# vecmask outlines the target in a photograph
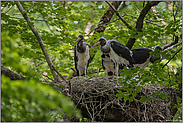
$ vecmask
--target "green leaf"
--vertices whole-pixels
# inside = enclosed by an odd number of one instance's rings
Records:
[[[154,99],[152,98],[150,98],[146,101],[150,102]]]
[[[125,101],[129,100],[129,96],[127,95],[128,96],[124,96],[124,101]]]
[[[141,96],[140,102],[142,102],[147,101],[146,96]]]
[[[137,92],[141,92],[141,86],[137,86],[136,89]]]

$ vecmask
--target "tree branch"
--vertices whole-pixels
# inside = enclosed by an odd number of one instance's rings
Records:
[[[144,20],[145,22],[153,24],[153,25],[162,26],[162,25],[157,24],[148,20]],[[124,16],[129,16],[135,18],[139,18],[132,15],[125,14]]]
[[[182,46],[169,60],[164,66],[163,64],[163,67],[161,68],[163,68],[174,58],[176,54],[182,50]]]
[[[67,80],[56,70],[54,66],[52,66],[53,69],[60,77],[61,78],[67,83]]]
[[[110,2],[106,1],[106,2],[112,9],[116,14],[122,21],[129,29],[132,29],[132,26],[129,25],[118,12],[113,6]]]
[[[13,4],[10,9],[9,9],[4,13],[8,13],[14,6],[14,4]]]
[[[34,5],[25,12],[28,13],[34,6],[39,5],[38,3],[34,3]]]
[[[7,68],[6,68],[3,66],[1,66],[1,74],[3,74],[8,77],[12,80],[25,80],[26,78],[21,75],[20,75],[16,73],[15,73]]]
[[[136,27],[135,27],[138,32],[141,32],[143,27],[143,21],[146,15],[151,8],[152,7],[158,4],[160,1],[154,1],[150,2],[147,4],[146,5],[141,12],[138,18],[136,23]]]
[[[96,34],[96,32],[101,33],[99,32],[104,32],[105,31],[105,27],[99,25],[104,25],[106,23],[110,22],[111,19],[114,13],[110,7],[106,9],[108,10],[105,12],[97,26],[98,27],[95,31],[94,34]],[[112,4],[116,10],[118,8],[122,1],[113,1]]]
[[[53,67],[52,69],[53,64],[46,49],[41,37],[38,32],[33,26],[30,19],[22,6],[20,3],[21,2],[16,2],[14,3],[18,6],[17,7],[23,16],[24,18],[27,22],[27,23],[31,30],[33,32],[37,39],[44,55],[48,64],[48,66],[49,66],[53,76],[56,81],[59,81],[58,77],[56,73],[53,69]]]
[[[116,21],[120,19],[119,18],[117,19],[112,21],[99,26],[98,27],[91,30],[88,35],[93,31],[97,29],[99,27],[104,26],[102,25],[107,25]]]
[[[40,13],[47,26],[54,36],[55,36],[54,32],[53,31],[50,27],[46,20],[45,21],[45,17]]]
[[[136,27],[135,27],[137,32],[141,32],[143,27],[143,21],[146,15],[151,8],[151,7],[156,5],[160,2],[162,1],[152,1],[148,3],[147,3],[141,12],[138,18],[136,23]],[[126,45],[130,50],[132,48],[134,44],[136,39],[131,37],[128,41]],[[138,33],[135,34],[138,35]]]
[[[172,42],[163,46],[162,45],[162,50],[168,49],[167,48],[172,46],[178,43],[178,36],[174,34],[175,38],[176,39]]]

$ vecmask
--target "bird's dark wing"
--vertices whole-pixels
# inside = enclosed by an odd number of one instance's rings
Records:
[[[101,57],[104,58],[105,58],[105,54],[102,53]]]
[[[89,51],[89,56],[90,54],[90,47],[86,42],[87,47],[88,45]],[[89,65],[89,62],[90,58],[89,57],[87,64],[87,69]],[[86,72],[87,74],[87,71]]]
[[[118,56],[120,56],[124,58],[130,62],[130,64],[134,63],[134,61],[131,55],[130,56],[130,51],[127,47],[120,43],[115,41],[110,41],[111,48],[113,49],[116,54],[118,54]]]
[[[77,53],[76,49],[77,49],[75,45],[74,52],[74,56],[75,68],[77,72],[78,77],[79,76],[79,72],[77,68],[78,57],[76,51]]]
[[[125,68],[127,66],[124,64],[119,63],[119,69],[121,70]]]
[[[154,50],[152,50],[147,48],[138,48],[130,50],[133,52],[133,59],[135,60],[135,64],[141,64],[147,61],[147,60],[150,56],[150,52]]]
[[[103,62],[105,61],[102,59],[102,67],[105,72],[105,67]]]

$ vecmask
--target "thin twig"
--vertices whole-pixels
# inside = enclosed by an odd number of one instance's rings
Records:
[[[54,32],[53,31],[50,27],[45,19],[45,17],[41,14],[43,19],[45,22],[47,26],[54,36],[55,36]]]
[[[15,4],[13,4],[10,9],[5,12],[6,13],[7,13],[13,8]]]
[[[112,9],[116,14],[122,21],[128,28],[132,30],[132,26],[129,25],[123,18],[117,11],[110,2],[106,1],[105,1]]]
[[[34,5],[26,11],[24,12],[28,13],[36,4],[37,6],[37,3],[34,3]]]
[[[133,1],[133,2],[136,7],[139,13],[140,12],[141,12],[140,8],[137,6],[136,1]]]
[[[58,82],[54,80],[47,76],[43,74],[43,76],[44,76],[49,79],[52,80],[52,81],[57,83]]]
[[[67,84],[67,80],[57,71],[53,65],[52,66],[53,70],[66,82]]]
[[[182,50],[182,46],[169,60],[164,66],[163,64],[163,67],[161,68],[163,68],[174,58],[176,54]]]
[[[24,18],[12,17],[9,18],[20,19],[24,19]],[[40,20],[35,19],[35,20],[32,21],[43,21],[45,20]]]
[[[144,20],[145,22],[153,24],[154,25],[161,26],[163,26],[152,22],[148,20]],[[125,14],[124,16],[129,16],[135,18],[139,18],[132,15]]]

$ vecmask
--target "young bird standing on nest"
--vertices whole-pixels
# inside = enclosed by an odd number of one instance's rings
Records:
[[[86,76],[87,74],[87,69],[89,64],[90,52],[89,46],[88,44],[84,42],[84,38],[83,35],[79,35],[77,40],[75,41],[78,42],[75,47],[74,54],[75,68],[77,72],[77,76]]]
[[[135,62],[133,58],[132,57],[133,54],[131,50],[129,50],[129,48],[118,42],[113,40],[108,40],[108,41],[103,37],[101,38],[97,41],[97,43],[92,47],[94,47],[100,44],[101,46],[100,48],[103,53],[105,54],[109,54],[111,59],[114,61],[116,67],[115,70],[117,77],[118,75],[118,63],[124,64],[129,67],[133,67],[133,63]]]
[[[113,60],[111,59],[109,54],[104,54],[104,53],[101,55],[102,59],[102,66],[105,73],[109,76],[111,76],[115,75],[115,64]],[[119,69],[123,70],[122,69],[126,66],[123,64],[119,63]]]

